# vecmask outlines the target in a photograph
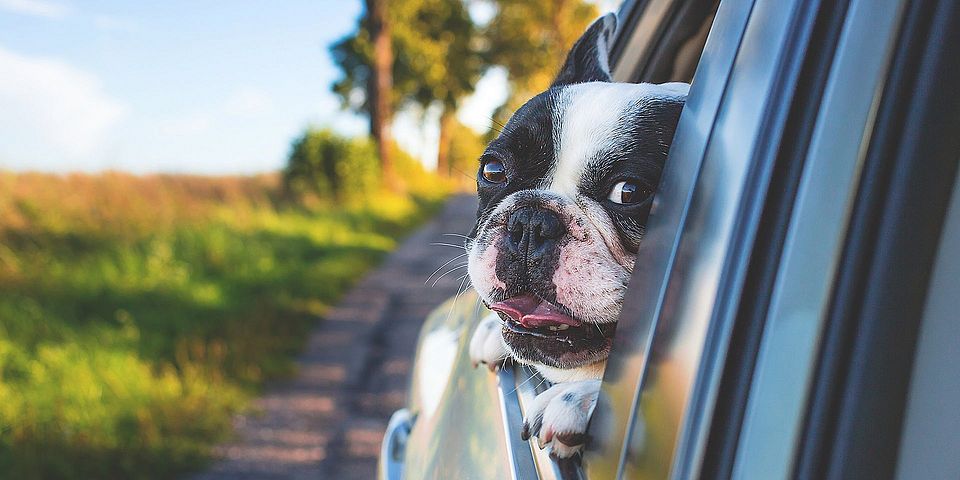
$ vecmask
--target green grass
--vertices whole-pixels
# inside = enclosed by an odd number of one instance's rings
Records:
[[[263,380],[291,374],[293,357],[314,322],[356,279],[396,245],[397,239],[430,214],[442,198],[391,198],[352,207],[321,206],[306,210],[278,206],[273,178],[213,179],[111,175],[62,177],[0,174],[0,470],[4,478],[165,478],[200,467],[208,460],[211,446],[230,435],[230,416],[242,410]]]

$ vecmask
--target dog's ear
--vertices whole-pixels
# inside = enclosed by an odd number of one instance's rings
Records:
[[[564,64],[551,86],[557,86],[596,81],[608,82],[612,80],[609,63],[609,52],[617,26],[617,21],[615,13],[608,13],[593,22],[583,35],[574,45],[568,55]]]

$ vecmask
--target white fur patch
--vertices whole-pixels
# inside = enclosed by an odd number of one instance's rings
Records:
[[[498,251],[495,242],[485,243],[477,241],[471,242],[468,252],[468,273],[475,289],[483,295],[496,289],[506,289],[506,283],[496,275],[496,264],[498,255]]]
[[[471,361],[475,366],[479,364],[496,365],[503,361],[509,354],[506,346],[502,338],[501,329],[502,322],[496,313],[491,313],[482,319],[478,324],[471,338],[468,351]]]
[[[589,323],[607,323],[616,321],[624,293],[631,274],[635,256],[624,249],[616,235],[616,230],[601,207],[591,200],[578,196],[578,204],[564,204],[559,207],[563,213],[563,217],[572,218],[567,224],[571,240],[560,248],[558,265],[551,280],[556,288],[556,301],[576,314],[579,319]]]
[[[585,166],[599,151],[608,151],[619,137],[618,133],[627,111],[642,101],[659,98],[676,98],[686,95],[687,83],[645,84],[599,82],[588,82],[564,87],[560,92],[554,116],[554,142],[556,165],[543,188],[571,199],[575,197]]]
[[[537,396],[525,413],[525,426],[531,437],[536,437],[541,447],[550,448],[550,452],[561,458],[571,457],[582,449],[583,444],[569,445],[562,442],[561,438],[574,434],[585,434],[593,410],[596,404],[600,388],[600,380],[589,380],[557,384]]]

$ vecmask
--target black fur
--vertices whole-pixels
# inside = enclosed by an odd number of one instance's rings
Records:
[[[611,13],[594,22],[574,45],[568,55],[564,64],[553,83],[552,87],[596,81],[607,82],[612,80],[609,70],[605,68],[609,63],[609,47],[614,35],[616,27],[616,17]]]

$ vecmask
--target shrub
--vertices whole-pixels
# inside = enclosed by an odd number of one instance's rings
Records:
[[[287,165],[283,173],[284,185],[289,196],[299,201],[303,201],[315,196],[321,200],[348,201],[357,199],[380,188],[379,162],[376,155],[376,151],[370,140],[363,138],[346,138],[326,129],[317,129],[309,128],[293,142]]]

